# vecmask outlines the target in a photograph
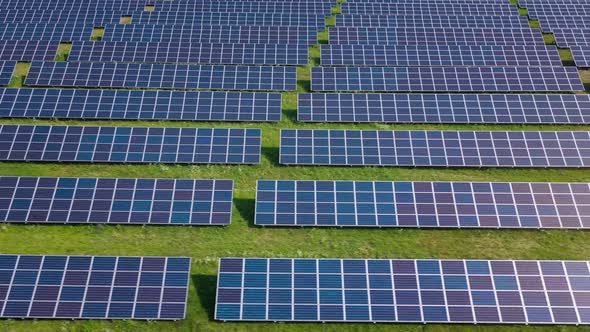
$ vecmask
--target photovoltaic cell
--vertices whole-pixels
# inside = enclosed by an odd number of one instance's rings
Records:
[[[424,259],[418,260],[396,259],[300,259],[256,258],[221,258],[219,265],[215,319],[225,321],[299,321],[322,322],[462,323],[491,324],[589,324],[588,297],[590,282],[589,261],[446,260]]]
[[[8,125],[1,125],[0,130],[0,160],[13,161],[83,162],[132,163],[236,164],[255,164],[260,162],[261,129],[182,128],[104,127]]]
[[[301,44],[212,44],[165,42],[96,42],[88,41],[74,44],[67,61],[117,62],[164,63],[230,64],[275,65],[306,65],[308,61],[308,46]]]
[[[163,42],[204,43],[238,43],[261,44],[300,44],[309,45],[317,43],[317,29],[313,27],[289,26],[219,26],[161,25],[118,24],[105,26],[105,33],[101,40],[106,41]]]
[[[233,191],[233,180],[154,179],[104,178],[70,178],[0,177],[0,222],[17,223],[119,224],[198,225],[227,225],[231,223],[231,211]]]
[[[366,15],[356,15],[351,14],[347,15],[336,15],[336,27],[426,27],[435,28],[461,28],[468,27],[491,28],[506,28],[521,29],[530,27],[527,18],[523,16],[410,16]]]
[[[257,187],[255,224],[261,226],[391,227],[460,228],[590,228],[590,183],[526,183],[474,182],[416,182],[322,181],[258,180]]]
[[[381,3],[343,3],[341,6],[341,13],[345,15],[351,14],[358,15],[389,15],[412,16],[418,16],[422,15],[427,16],[504,16],[512,15],[517,16],[519,15],[517,8],[507,3],[501,4],[479,4],[475,6],[470,6],[460,3],[454,3],[441,3],[427,4],[415,3],[395,4],[391,3],[387,4]]]
[[[0,255],[0,295],[0,317],[5,318],[52,319],[124,319],[147,320],[179,320],[185,318],[191,259],[187,257],[76,256]]]
[[[306,93],[298,95],[298,122],[340,122],[403,123],[484,123],[575,124],[590,123],[590,96],[585,94],[364,94],[360,93],[352,94],[341,93],[327,94],[311,94]]]
[[[413,27],[397,27],[392,28],[384,27],[335,27],[329,29],[329,44],[360,44],[383,45],[477,45],[545,45],[541,31],[529,28],[520,29],[512,28],[439,28]]]
[[[524,91],[584,91],[583,85],[575,67],[313,67],[311,74],[311,91],[475,91],[494,91],[501,92]]]
[[[575,62],[577,67],[590,67],[590,45],[573,45],[569,47],[569,48],[572,54],[574,61]]]
[[[0,85],[7,85],[9,84],[12,77],[12,75],[16,66],[16,61],[4,61],[0,60]]]
[[[567,131],[556,132],[512,131],[383,131],[367,130],[299,130],[281,129],[280,163],[287,165],[352,165],[455,167],[590,167],[590,132],[582,131],[577,132]]]
[[[590,23],[589,16],[553,16],[550,15],[546,16],[539,16],[538,18],[540,26],[542,32],[552,32],[553,30],[560,29],[568,28],[575,29],[590,29]]]
[[[565,28],[563,29],[555,29],[552,31],[555,37],[555,40],[558,46],[559,47],[568,48],[574,45],[590,45],[590,37],[587,35],[590,34],[590,29],[579,29]]]
[[[53,61],[57,53],[59,45],[59,41],[33,41],[19,40],[21,41],[13,40],[0,40],[0,60],[17,61]]]
[[[259,122],[274,121],[281,121],[281,94],[241,92],[194,92],[172,91],[108,90],[48,89],[30,89],[26,88],[12,89],[0,89],[0,117],[31,118],[97,119],[154,120],[215,121],[255,121]]]
[[[418,46],[386,45],[333,45],[321,45],[321,65],[326,66],[417,66],[449,66],[453,67],[466,66],[563,66],[557,48],[553,46],[443,46],[429,45]]]
[[[98,25],[108,23],[119,23],[121,16],[121,12],[89,11],[85,10],[81,11],[75,10],[40,10],[33,9],[29,10],[0,10],[0,22],[5,23],[34,23],[53,24],[58,23],[67,25],[78,24],[83,24]]]
[[[296,67],[228,66],[212,66],[161,64],[92,63],[74,62],[33,62],[25,83],[30,86],[62,86],[87,87],[140,88],[208,89],[217,90],[275,90],[279,91],[296,89]]]
[[[32,40],[55,41],[60,41],[64,42],[71,41],[75,41],[90,40],[92,35],[93,25],[84,23],[62,24],[51,23],[53,24],[17,23],[0,25],[0,40]]]

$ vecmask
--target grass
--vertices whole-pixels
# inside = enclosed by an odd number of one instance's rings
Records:
[[[100,41],[104,35],[105,29],[102,27],[95,27],[92,32],[91,39],[91,40],[96,41]]]
[[[55,61],[59,62],[61,61],[62,62],[67,61],[72,48],[72,43],[61,43],[58,47],[57,53],[55,59]]]
[[[121,16],[119,23],[120,24],[131,24],[132,22],[132,16]]]
[[[283,94],[283,119],[279,124],[253,123],[152,122],[119,121],[3,120],[4,124],[46,124],[191,127],[252,127],[263,128],[263,157],[260,165],[249,166],[199,165],[126,165],[38,163],[0,163],[0,175],[107,177],[214,178],[234,179],[235,187],[232,225],[225,227],[116,226],[82,225],[0,225],[0,251],[4,253],[94,255],[174,255],[191,256],[193,261],[186,320],[177,322],[103,321],[36,321],[0,320],[1,331],[229,331],[389,331],[393,329],[404,331],[574,331],[575,327],[549,326],[538,327],[520,326],[479,326],[356,324],[321,324],[223,323],[213,321],[217,259],[224,256],[395,258],[565,259],[588,259],[590,252],[590,232],[579,231],[491,230],[457,230],[294,228],[276,229],[253,226],[256,179],[288,179],[470,181],[551,181],[590,182],[590,171],[578,169],[458,169],[350,167],[287,167],[278,165],[279,134],[280,128],[415,129],[460,130],[590,130],[590,126],[453,125],[401,124],[307,124],[296,122],[297,92],[309,91],[310,67],[319,65],[319,46],[311,46],[310,51],[310,65],[298,68],[298,91]],[[18,64],[12,86],[22,86],[22,79],[28,70],[27,64]],[[324,33],[318,40],[326,41],[328,35]]]

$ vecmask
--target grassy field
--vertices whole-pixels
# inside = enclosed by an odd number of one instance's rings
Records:
[[[0,331],[240,331],[245,330],[268,331],[382,331],[394,329],[405,331],[529,331],[570,331],[576,327],[524,327],[420,325],[348,324],[322,324],[222,323],[213,321],[217,260],[224,256],[396,258],[475,258],[498,259],[588,259],[590,252],[590,232],[581,231],[489,230],[343,229],[288,228],[284,229],[261,228],[253,226],[254,212],[255,180],[260,179],[345,179],[370,180],[548,181],[590,182],[590,171],[577,169],[463,169],[312,167],[285,167],[278,164],[279,128],[415,129],[486,130],[590,130],[590,126],[519,126],[384,124],[341,125],[335,124],[304,124],[296,122],[297,93],[285,93],[283,100],[283,120],[277,124],[171,122],[2,120],[6,124],[68,124],[136,126],[224,127],[254,127],[263,129],[262,164],[253,166],[97,165],[81,164],[0,163],[0,175],[107,177],[218,178],[235,180],[235,195],[232,224],[227,227],[115,226],[74,225],[70,226],[0,225],[0,252],[27,254],[114,255],[179,255],[193,257],[192,273],[186,319],[177,322],[103,321],[30,321],[0,320]],[[319,65],[319,46],[311,47],[311,64],[298,70],[299,92],[309,90],[309,66]],[[13,81],[13,86],[20,86],[28,68],[21,66]],[[320,41],[327,41],[327,33],[321,33]],[[56,59],[66,59],[65,53]]]

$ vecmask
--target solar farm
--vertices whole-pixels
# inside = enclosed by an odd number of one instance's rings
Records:
[[[569,331],[590,323],[590,4],[583,0],[248,0],[236,2],[217,0],[107,0],[91,3],[75,0],[0,0],[0,321],[0,331],[306,331],[533,330]]]

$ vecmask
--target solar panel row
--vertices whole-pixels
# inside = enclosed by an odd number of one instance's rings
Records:
[[[250,164],[260,163],[261,129],[179,128],[106,127],[78,126],[60,126],[0,125],[0,160],[11,161],[85,162],[132,163],[143,163]]]
[[[217,64],[279,65],[304,65],[308,63],[309,54],[307,45],[297,44],[214,44],[163,42],[93,42],[89,41],[74,43],[68,59],[70,61],[113,62],[174,63]]]
[[[542,32],[551,32],[556,29],[562,29],[566,28],[577,29],[590,29],[590,16],[540,16],[538,18],[540,26]]]
[[[532,324],[590,324],[589,296],[590,280],[589,261],[444,260],[326,259],[220,258],[215,319],[226,321],[293,321],[386,322]]]
[[[121,12],[103,11],[91,11],[63,10],[40,10],[33,9],[29,10],[0,10],[0,22],[8,24],[9,23],[55,23],[57,22],[61,24],[83,24],[98,25],[108,23],[119,23],[121,16]]]
[[[60,41],[64,42],[69,41],[75,41],[90,40],[92,35],[93,28],[92,24],[78,23],[68,24],[66,25],[53,23],[49,24],[23,23],[25,24],[16,23],[14,24],[4,24],[0,25],[0,40],[32,40],[55,41]]]
[[[280,163],[287,165],[351,165],[455,167],[590,167],[590,132],[581,131],[575,132],[491,131],[425,131],[421,130],[407,131],[341,130],[299,130],[281,129]]]
[[[346,15],[350,14],[357,15],[383,15],[418,16],[422,15],[429,16],[459,16],[463,15],[470,16],[519,16],[518,12],[515,7],[505,3],[505,5],[499,4],[483,4],[475,6],[469,6],[459,3],[439,3],[423,5],[416,3],[410,3],[398,5],[396,4],[390,4],[346,3],[341,4],[341,12]]]
[[[307,14],[297,13],[293,14],[289,13],[280,14],[268,13],[221,13],[211,12],[207,13],[177,12],[163,12],[159,11],[149,12],[145,12],[133,13],[132,22],[134,24],[182,25],[249,25],[272,26],[304,26],[315,27],[319,30],[325,30],[325,15]]]
[[[330,15],[332,3],[326,2],[245,2],[208,2],[185,2],[181,3],[169,2],[162,2],[155,5],[155,10],[160,11],[195,12],[217,12],[240,13],[252,12],[265,13],[292,13]],[[120,7],[125,8],[125,6]]]
[[[0,177],[0,222],[19,223],[66,223],[117,224],[200,225],[227,225],[231,223],[231,215],[233,191],[233,180],[153,179],[103,178],[49,178],[27,177]]]
[[[590,33],[590,29],[579,29],[567,28],[561,29],[553,29],[552,32],[554,34],[556,43],[557,43],[558,47],[565,48],[576,45],[590,45],[590,37],[588,36]]]
[[[258,180],[257,186],[255,224],[263,226],[397,227],[458,228],[590,228],[590,183],[532,183],[446,182],[324,181]]]
[[[409,123],[526,123],[569,124],[590,123],[590,96],[585,94],[419,94],[348,94],[344,93],[332,94],[299,94],[298,103],[298,121],[305,122],[360,122]]]
[[[213,121],[280,121],[281,117],[281,94],[241,92],[194,92],[172,91],[111,90],[45,89],[36,89],[20,88],[18,89],[0,89],[0,117],[29,118],[104,119],[168,120]]]
[[[507,28],[520,29],[529,28],[528,19],[523,16],[399,16],[377,15],[357,15],[350,14],[346,15],[336,15],[336,27],[412,27],[453,28],[476,27],[483,28]]]
[[[0,60],[17,61],[53,61],[57,53],[59,45],[59,41],[47,41],[5,40],[0,40]]]
[[[31,86],[62,86],[85,87],[151,88],[200,89],[229,90],[270,90],[283,91],[296,89],[296,67],[230,66],[211,66],[160,64],[89,63],[61,62],[33,62],[26,80],[25,84]]]
[[[581,5],[573,5],[569,6],[557,3],[547,3],[540,6],[534,6],[528,8],[528,14],[529,18],[534,19],[538,19],[545,16],[590,16],[590,7]]]
[[[577,67],[582,67],[586,68],[590,67],[590,45],[573,45],[569,47],[569,48],[572,54],[574,61],[575,62]]]
[[[185,318],[191,259],[186,257],[64,256],[4,255],[0,255],[0,288],[2,292],[0,298],[0,317],[5,318],[110,319],[176,320]]]
[[[9,84],[16,66],[16,61],[6,61],[0,60],[0,85],[7,85]]]
[[[469,66],[561,66],[562,64],[557,48],[553,46],[480,46],[418,45],[407,46],[403,45],[321,45],[321,66],[403,66],[450,66],[454,67]]]
[[[475,91],[511,92],[516,91],[583,91],[584,89],[578,73],[576,67],[431,67],[313,67],[311,73],[311,91]]]

